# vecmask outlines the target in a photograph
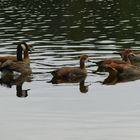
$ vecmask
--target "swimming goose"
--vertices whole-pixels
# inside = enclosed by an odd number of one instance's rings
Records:
[[[86,55],[81,55],[80,58],[80,67],[63,67],[51,72],[51,75],[52,73],[53,77],[63,79],[75,79],[81,77],[83,77],[87,75],[87,72],[85,66],[85,61],[89,60],[88,59],[88,56]]]
[[[24,44],[25,43],[20,43],[17,48],[17,57],[15,62],[14,60],[16,59],[8,59],[4,62],[2,63],[1,61],[0,66],[0,71],[5,71],[9,70],[7,71],[13,71],[11,72],[15,71],[18,72],[22,74],[30,74],[32,73],[31,69],[29,65],[30,64],[28,51],[32,49],[32,46],[30,45],[26,45],[26,43]],[[22,53],[24,52],[24,59]]]
[[[140,66],[140,51],[133,51],[129,49],[125,49],[124,51],[116,52],[113,54],[119,54],[121,56],[122,60],[123,60],[132,64],[136,66]]]
[[[108,77],[104,80],[103,84],[114,84],[122,82],[126,82],[133,81],[140,79],[140,67],[139,67],[132,65],[127,66],[123,67],[120,67],[114,68],[109,65],[106,65],[106,72],[110,73],[109,74]]]
[[[0,63],[3,63],[7,61],[8,60],[12,60],[13,62],[17,62],[17,59],[22,60],[21,56],[22,58],[22,53],[24,56],[23,61],[27,64],[29,64],[30,63],[28,51],[33,49],[32,45],[28,44],[24,42],[22,42],[18,44],[16,52],[16,56],[0,56]],[[24,51],[24,55],[23,53]]]
[[[101,72],[105,72],[106,70],[106,65],[110,65],[110,67],[114,68],[123,67],[128,65],[132,65],[128,62],[126,62],[122,60],[109,59],[105,59],[97,62],[91,61],[91,62],[96,64],[98,66],[97,70],[92,73]]]

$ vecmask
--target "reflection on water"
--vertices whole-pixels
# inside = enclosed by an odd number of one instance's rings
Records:
[[[24,41],[31,42],[36,49],[36,51],[31,54],[31,65],[33,72],[33,81],[48,81],[52,78],[49,72],[57,68],[64,66],[77,66],[79,61],[78,57],[82,54],[88,54],[91,59],[98,60],[108,58],[114,58],[119,57],[112,54],[114,51],[123,49],[124,48],[130,48],[134,50],[140,49],[139,47],[140,41],[139,42],[140,24],[139,25],[140,18],[139,14],[140,8],[140,2],[138,1],[129,0],[129,2],[126,0],[123,1],[119,0],[111,0],[107,1],[101,0],[97,1],[93,0],[74,1],[58,1],[54,0],[48,1],[41,0],[33,1],[21,0],[23,1],[13,0],[5,0],[0,2],[0,55],[15,54],[15,47],[19,41]],[[95,83],[100,78],[91,72],[95,69],[92,64],[88,64],[88,75],[87,82],[89,85],[92,79]]]
[[[121,59],[118,55],[112,53],[129,47],[133,50],[140,50],[140,0],[0,0],[0,55],[15,55],[15,49],[18,43],[22,41],[28,42],[32,44],[36,50],[31,55],[31,65],[33,73],[31,77],[25,77],[21,75],[15,79],[12,76],[8,81],[7,77],[1,77],[0,96],[0,107],[1,113],[0,126],[1,135],[2,139],[15,139],[13,140],[26,139],[35,140],[39,139],[82,140],[89,140],[93,139],[100,140],[106,139],[111,140],[115,138],[126,140],[138,140],[140,136],[139,130],[140,126],[140,107],[139,80],[123,84],[117,84],[116,76],[107,82],[111,84],[115,77],[115,86],[106,86],[96,82],[103,81],[108,76],[107,73],[99,75],[92,73],[97,68],[94,64],[86,63],[88,74],[86,79],[72,83],[62,83],[66,81],[54,81],[60,84],[54,84],[46,82],[52,79],[50,72],[58,68],[65,66],[79,66],[79,55],[86,54],[92,59],[96,61],[108,58]],[[19,97],[29,97],[24,100],[15,99],[15,94]],[[12,88],[3,88],[5,86]],[[87,94],[78,94],[82,92]]]
[[[56,84],[69,83],[79,83],[79,89],[81,93],[87,93],[88,91],[88,85],[85,85],[85,83],[86,77],[81,77],[83,78],[79,77],[81,78],[67,79],[62,79],[53,77],[51,80],[52,81],[48,81],[52,83],[52,84]]]
[[[129,2],[126,0],[123,1],[117,0],[116,1],[112,0],[106,1],[102,0],[98,1],[92,0],[75,1],[77,0],[69,1],[54,1],[56,0],[48,1],[41,0],[36,2],[24,0],[21,1],[15,0],[14,1],[10,0],[5,0],[0,3],[0,25],[1,29],[0,38],[2,45],[6,46],[7,43],[11,44],[20,40],[32,41],[38,44],[57,45],[93,45],[93,47],[99,48],[103,46],[120,47],[135,47],[139,46],[139,21],[140,19],[139,14],[140,2],[138,1],[129,0]]]
[[[17,95],[16,93],[17,97],[27,97],[28,96],[28,92],[30,89],[23,90],[22,88],[23,84],[19,84],[21,85],[16,85],[16,91]]]
[[[7,71],[9,72],[6,72],[1,74],[0,83],[1,86],[4,86],[8,88],[13,88],[11,87],[16,86],[16,93],[17,97],[27,97],[28,95],[28,93],[29,89],[23,90],[22,87],[25,81],[27,82],[31,82],[31,77],[30,79],[29,75],[21,75],[23,74],[19,75],[15,75],[11,72]]]

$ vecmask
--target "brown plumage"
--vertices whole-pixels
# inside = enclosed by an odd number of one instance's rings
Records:
[[[8,59],[4,62],[1,62],[0,65],[0,70],[3,71],[14,71],[18,72],[22,74],[31,74],[32,72],[32,71],[29,64],[30,64],[30,61],[28,51],[32,49],[32,46],[30,45],[25,44],[27,43],[20,43],[17,47],[17,54],[16,58],[18,60],[14,61],[15,59]],[[24,53],[24,59],[23,56],[23,51]]]
[[[116,69],[118,68],[130,66],[131,64],[127,62],[119,60],[115,60],[110,59],[106,60],[105,60],[102,65],[104,67],[109,66],[113,68],[117,68]]]
[[[56,78],[69,79],[76,79],[78,77],[82,77],[87,75],[87,72],[85,66],[85,61],[88,60],[88,56],[86,55],[81,55],[80,60],[80,67],[63,67],[56,70],[50,73]]]
[[[17,60],[16,56],[0,56],[0,62],[3,63],[7,61],[8,60],[12,60],[12,61],[16,62]]]
[[[123,61],[131,63],[129,59],[128,60],[128,55],[133,52],[133,51],[129,49],[125,49],[125,50],[117,52],[114,52],[114,54],[119,54],[121,57]]]
[[[122,82],[127,82],[136,80],[140,79],[140,67],[139,67],[132,65],[128,65],[124,67],[125,66],[114,68],[108,65],[107,67],[106,65],[106,72],[107,72],[109,73],[108,77],[104,80],[103,84],[114,84]]]
[[[96,64],[98,67],[96,71],[94,71],[94,73],[99,72],[107,71],[106,70],[106,66],[111,66],[109,67],[116,68],[123,67],[131,65],[129,62],[126,62],[122,60],[121,60],[107,59],[97,62],[93,62],[92,60],[93,63],[97,63]]]
[[[2,64],[0,70],[3,71],[8,71],[6,70],[14,72],[12,71],[14,71],[18,72],[22,74],[31,74],[32,72],[32,68],[31,70],[30,65],[27,64],[22,61],[13,62],[12,60],[8,60]]]
[[[29,58],[29,54],[28,51],[33,49],[32,45],[28,44],[24,42],[20,43],[19,43],[17,47],[16,53],[19,54],[21,49],[23,50],[21,51],[25,53],[21,54],[23,55],[23,62],[25,62],[27,64],[31,63],[30,62]],[[17,56],[0,56],[0,63],[4,63],[5,62],[8,60],[12,60],[13,62],[17,62]]]
[[[125,49],[124,51],[116,52],[113,54],[119,54],[121,56],[122,60],[130,63],[136,66],[140,66],[140,51],[133,51],[129,49]]]

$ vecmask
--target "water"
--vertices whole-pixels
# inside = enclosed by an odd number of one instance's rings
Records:
[[[86,53],[92,59],[97,61],[106,58],[114,58],[119,59],[119,55],[114,55],[113,52],[126,48],[130,48],[134,50],[139,50],[140,40],[139,41],[140,27],[140,2],[137,0],[89,0],[81,1],[73,0],[69,1],[41,0],[28,1],[24,0],[19,1],[15,0],[0,0],[0,55],[15,55],[15,49],[18,42],[25,41],[32,44],[36,50],[30,54],[31,62],[33,73],[30,77],[19,77],[16,81],[12,81],[8,88],[5,84],[0,86],[0,108],[1,112],[0,129],[0,134],[2,139],[11,140],[25,139],[30,140],[49,139],[54,140],[58,139],[63,140],[112,140],[139,140],[140,136],[139,132],[140,130],[140,99],[139,88],[140,80],[126,82],[113,85],[103,85],[102,83],[107,77],[109,73],[95,74],[91,72],[97,68],[91,62],[86,63],[88,74],[84,84],[84,88],[82,91],[79,83],[71,83],[53,84],[48,82],[53,78],[49,72],[63,66],[79,66],[79,56]],[[16,91],[18,88],[25,92],[24,97]]]

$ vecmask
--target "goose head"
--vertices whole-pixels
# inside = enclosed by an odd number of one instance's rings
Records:
[[[18,44],[17,49],[17,61],[23,61],[23,58],[22,53],[25,52],[28,56],[28,51],[32,51],[33,49],[32,45],[28,44],[24,42],[22,42]]]

